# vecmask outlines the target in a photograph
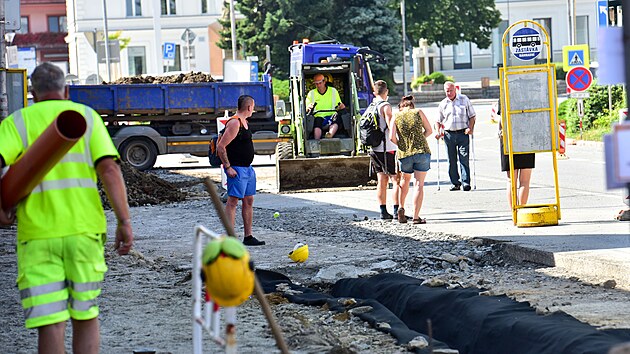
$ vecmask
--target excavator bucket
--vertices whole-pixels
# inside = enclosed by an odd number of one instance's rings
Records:
[[[336,156],[332,157],[303,158],[287,159],[276,159],[276,171],[278,191],[282,192],[284,191],[341,187],[356,187],[361,185],[365,185],[372,179],[369,172],[370,160],[369,156]]]

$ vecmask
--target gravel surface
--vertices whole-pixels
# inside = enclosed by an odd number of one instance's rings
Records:
[[[362,215],[346,216],[317,208],[287,209],[279,206],[274,210],[255,208],[254,234],[267,242],[267,246],[250,248],[251,255],[259,268],[277,271],[289,276],[293,282],[326,291],[334,281],[343,277],[364,276],[386,272],[396,272],[427,280],[428,285],[434,286],[486,288],[489,294],[505,294],[519,301],[527,301],[541,314],[564,311],[583,321],[605,328],[630,328],[630,296],[627,292],[571,277],[558,270],[540,268],[532,264],[515,263],[503,257],[500,245],[487,245],[479,239],[465,239],[456,235],[426,232],[418,225],[373,220]],[[193,229],[198,223],[218,232],[223,230],[202,184],[203,173],[194,170],[176,171],[159,170],[153,173],[187,194],[187,199],[181,202],[158,205],[146,202],[132,208],[133,224],[136,241],[133,253],[121,258],[108,246],[107,259],[109,267],[100,301],[102,344],[102,353],[131,353],[134,349],[152,348],[159,353],[192,353],[191,298],[191,272]],[[396,344],[395,339],[370,327],[352,315],[333,313],[324,308],[288,304],[279,293],[267,296],[291,351],[297,353],[404,353],[408,348]],[[3,330],[0,334],[0,348],[7,353],[33,353],[36,349],[36,331],[24,329],[22,312],[16,285],[15,227],[0,228],[0,317],[4,319]],[[239,308],[238,337],[239,353],[277,353],[274,340],[256,298],[252,298]],[[286,255],[299,241],[309,243],[311,255],[306,264],[293,264]],[[112,213],[108,211],[110,247],[115,225]],[[207,339],[204,345],[207,352],[217,352],[217,346]],[[237,232],[242,232],[241,221],[237,219]],[[278,219],[271,216],[277,211],[281,214]]]

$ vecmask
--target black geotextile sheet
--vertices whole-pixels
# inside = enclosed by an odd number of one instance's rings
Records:
[[[371,324],[386,322],[391,325],[391,330],[384,330],[396,338],[399,344],[404,344],[421,333],[427,334],[427,319],[431,320],[434,349],[452,347],[463,353],[504,354],[509,353],[556,354],[607,353],[610,348],[618,344],[630,341],[630,330],[599,330],[562,312],[556,312],[546,315],[537,315],[528,303],[517,302],[505,296],[479,296],[480,289],[469,288],[451,290],[421,286],[421,280],[398,274],[382,274],[367,278],[343,279],[334,284],[330,295],[319,293],[311,289],[293,285],[288,278],[278,273],[258,270],[257,273],[266,292],[274,292],[278,283],[287,283],[295,290],[300,290],[302,294],[286,295],[289,301],[302,304],[321,305],[328,303],[332,310],[339,311],[347,310],[338,299],[351,297],[357,300],[357,306],[372,305],[375,310],[358,316]]]
[[[265,293],[272,293],[278,291],[276,286],[280,284],[288,284],[292,290],[298,292],[292,295],[291,292],[283,294],[289,301],[299,304],[315,306],[322,306],[327,304],[331,311],[342,312],[346,311],[350,309],[365,306],[371,306],[373,309],[369,312],[357,314],[360,319],[369,323],[372,327],[376,328],[377,323],[386,323],[390,325],[390,328],[378,328],[380,331],[391,334],[397,341],[398,345],[403,345],[417,337],[424,337],[427,341],[431,343],[431,348],[436,349],[449,349],[448,345],[436,340],[431,340],[428,336],[410,329],[384,306],[373,299],[355,299],[357,304],[350,306],[344,306],[344,299],[339,299],[327,294],[318,292],[312,289],[296,285],[291,282],[289,278],[279,273],[263,270],[256,270],[257,276]],[[420,349],[416,348],[415,353],[424,354],[431,354],[430,348]]]

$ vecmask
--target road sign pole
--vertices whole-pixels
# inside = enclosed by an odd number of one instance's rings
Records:
[[[190,38],[190,31],[188,30],[186,30],[186,34],[187,52],[187,64],[188,70],[191,70],[190,63],[190,59],[191,55],[190,51],[191,47]]]
[[[577,98],[577,108],[579,120],[580,134],[580,140],[583,140],[583,124],[584,110],[583,99],[579,98],[578,100]]]

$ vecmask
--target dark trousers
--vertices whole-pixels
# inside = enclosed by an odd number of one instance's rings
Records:
[[[456,186],[465,185],[470,185],[469,149],[469,136],[462,131],[445,131],[444,139],[448,154],[449,168],[449,175],[451,184]],[[461,180],[458,171],[458,161],[459,163],[459,170],[461,173]]]

